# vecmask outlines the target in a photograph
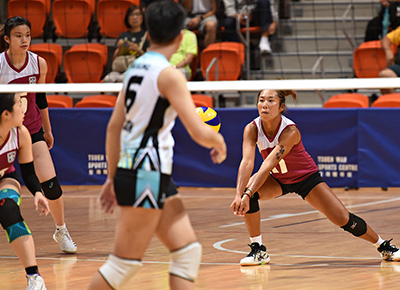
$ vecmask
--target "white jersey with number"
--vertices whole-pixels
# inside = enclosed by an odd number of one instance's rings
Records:
[[[174,125],[177,114],[169,103],[167,99],[162,96],[159,91],[157,82],[160,74],[164,69],[171,66],[167,59],[162,55],[153,51],[149,51],[135,61],[125,73],[123,85],[123,92],[125,95],[125,114],[126,119],[124,125],[121,135],[121,151],[118,167],[128,169],[143,168],[147,170],[155,170],[170,175],[172,171],[173,150],[174,142],[171,132]]]

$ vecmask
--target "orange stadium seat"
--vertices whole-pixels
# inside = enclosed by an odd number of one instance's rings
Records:
[[[340,94],[334,95],[330,97],[330,100],[336,99],[341,100],[358,100],[362,101],[365,106],[365,107],[369,107],[369,100],[368,96],[362,94],[356,93],[344,93]]]
[[[48,6],[47,0],[10,0],[8,3],[8,17],[20,16],[25,18],[30,21],[31,25],[31,38],[37,38],[43,36],[44,32],[44,28],[46,24],[48,15],[49,15]]]
[[[211,96],[202,94],[192,94],[192,98],[194,103],[196,107],[213,107],[213,99]]]
[[[100,28],[100,35],[103,36],[113,38],[117,38],[122,32],[127,30],[124,20],[126,12],[130,6],[134,4],[140,7],[140,0],[99,0],[97,4],[97,18]]]
[[[78,44],[74,45],[69,49],[72,51],[92,50],[97,51],[101,54],[102,58],[102,62],[105,67],[107,65],[108,55],[108,49],[106,45],[99,43],[84,43],[82,44]]]
[[[241,75],[242,71],[242,67],[244,62],[245,56],[245,48],[242,43],[232,42],[222,42],[220,43],[214,43],[210,45],[202,51],[200,61],[201,59],[201,70],[205,79],[213,81],[214,80],[238,80]],[[214,63],[212,66],[210,65],[213,61]]]
[[[55,32],[56,36],[67,38],[80,38],[88,36],[88,29],[94,14],[94,7],[93,0],[54,0],[53,5],[53,11],[52,11],[55,28]]]
[[[367,107],[363,101],[356,99],[330,99],[324,103],[323,107],[326,108],[367,108]]]
[[[47,99],[48,107],[53,108],[72,108],[73,106],[73,100],[71,96],[65,95],[47,95],[46,97]]]
[[[75,104],[75,108],[80,108],[101,107],[114,107],[117,100],[117,96],[111,95],[93,95],[84,97],[81,101],[80,101]]]
[[[40,43],[36,44],[32,44],[29,50],[35,53],[42,57],[46,60],[48,69],[46,79],[46,83],[54,83],[61,66],[62,62],[62,52],[63,54],[62,46],[54,43]]]
[[[357,78],[374,78],[379,77],[379,72],[387,67],[386,57],[383,49],[380,40],[370,41],[364,42],[354,51],[353,56],[353,66],[354,72]],[[392,46],[392,50],[395,54],[397,51],[397,47]]]
[[[386,94],[382,95],[376,100],[371,104],[371,107],[377,107],[396,108],[400,107],[400,93],[393,93],[389,94]]]
[[[107,46],[97,43],[88,43],[84,44],[79,44],[72,46],[69,50],[65,52],[64,57],[64,68],[65,72],[68,82],[73,83],[100,82],[101,80],[104,69],[107,62]]]

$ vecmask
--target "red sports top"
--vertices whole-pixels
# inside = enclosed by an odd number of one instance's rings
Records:
[[[15,127],[10,130],[10,131],[5,142],[0,146],[0,178],[6,174],[15,171],[14,165],[13,165],[16,158],[19,147],[19,138],[18,129],[19,128]]]
[[[301,139],[300,139],[300,142],[292,147],[291,151],[287,154],[271,172],[272,176],[284,184],[290,184],[302,181],[314,173],[318,171],[318,168],[311,156],[306,152]],[[252,121],[256,126],[258,131],[257,144],[259,150],[264,160],[279,142],[280,135],[285,128],[289,126],[297,126],[294,122],[282,115],[280,125],[272,138],[268,137],[263,128],[260,116]]]

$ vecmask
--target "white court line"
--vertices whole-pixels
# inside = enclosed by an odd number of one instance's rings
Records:
[[[281,256],[295,258],[302,258],[323,259],[341,259],[362,260],[381,260],[381,258],[371,257],[350,257],[330,256],[324,256],[304,255],[292,255],[272,254],[268,254],[271,256]],[[240,253],[247,254],[247,252],[240,251],[228,249],[223,247],[222,244],[226,243],[227,242],[233,241],[236,239],[227,239],[215,243],[214,242],[213,247],[218,250],[225,251],[233,253]],[[333,264],[329,266],[336,266]],[[293,264],[289,264],[287,265],[291,265]]]
[[[317,213],[321,213],[317,210],[312,210],[314,211],[310,211],[298,213],[289,214],[291,213],[286,213],[270,216],[269,218],[261,219],[261,222],[266,221],[280,219],[288,217],[300,216],[305,215]],[[356,205],[351,205],[345,207],[347,208],[353,208],[380,204],[398,201],[400,200],[400,197],[391,199],[387,200],[384,200],[366,203],[364,203]],[[237,226],[246,224],[243,222],[238,222],[240,223],[234,223],[218,226],[222,228]]]
[[[319,263],[305,264],[288,264],[272,263],[270,265],[277,266],[281,266],[304,267],[346,267],[369,268],[380,268],[380,265],[360,265],[354,264],[356,265],[343,264],[345,265],[339,264],[323,264]],[[106,259],[76,259],[62,258],[40,257],[36,257],[37,260],[50,260],[63,262],[62,261],[69,262],[67,261],[80,262],[106,262]],[[238,266],[238,263],[210,262],[201,262],[200,265],[209,265],[216,266],[214,265],[229,266]],[[160,261],[142,261],[142,263],[147,264],[170,264],[170,262]],[[0,260],[3,259],[13,259],[18,260],[18,257],[10,256],[0,256]],[[353,259],[355,258],[350,258]]]

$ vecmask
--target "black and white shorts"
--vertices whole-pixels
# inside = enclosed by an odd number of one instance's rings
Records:
[[[178,193],[177,189],[170,176],[157,171],[149,171],[142,169],[132,170],[120,168],[117,168],[116,174],[114,180],[114,187],[118,204],[121,206],[128,206],[157,209],[162,209],[166,198],[174,195]]]

